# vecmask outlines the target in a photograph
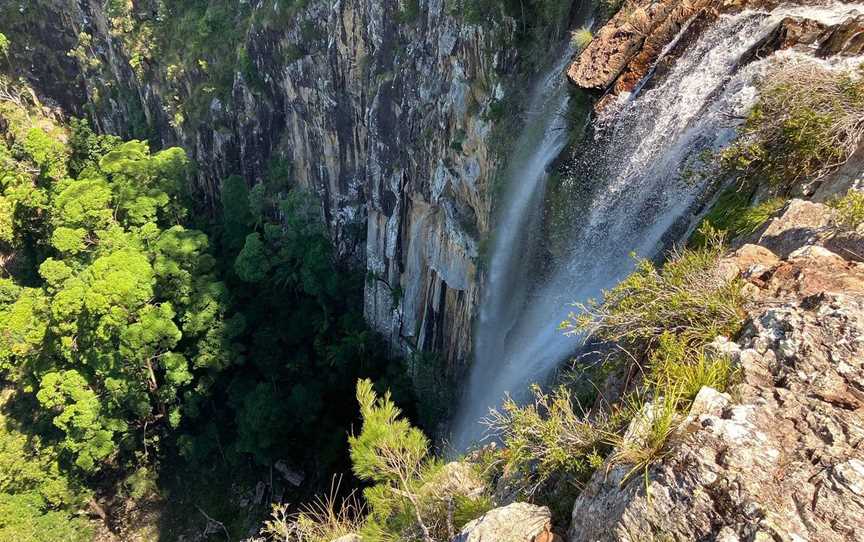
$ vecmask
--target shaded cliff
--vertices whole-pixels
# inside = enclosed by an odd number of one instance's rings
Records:
[[[208,210],[217,205],[221,179],[238,172],[251,184],[266,182],[280,190],[298,184],[321,198],[324,217],[340,255],[369,272],[365,298],[367,318],[402,354],[417,350],[442,352],[449,367],[466,358],[471,348],[471,321],[478,298],[478,244],[489,228],[492,178],[500,160],[493,149],[509,136],[498,127],[503,116],[511,116],[519,94],[507,88],[519,68],[530,73],[530,62],[520,61],[516,39],[524,39],[515,20],[490,7],[489,16],[466,16],[466,7],[441,0],[413,2],[355,0],[292,2],[259,1],[234,7],[227,22],[214,23],[208,10],[192,28],[205,27],[208,43],[200,45],[196,34],[174,36],[177,44],[159,38],[159,25],[180,24],[162,21],[157,1],[118,2],[41,0],[18,5],[12,1],[2,10],[10,25],[12,72],[30,79],[44,98],[56,102],[72,115],[89,115],[102,132],[149,138],[162,145],[180,144],[199,164],[196,193]],[[557,25],[564,28],[570,2],[560,2]]]

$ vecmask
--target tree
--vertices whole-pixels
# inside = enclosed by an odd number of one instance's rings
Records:
[[[135,140],[122,143],[115,137],[95,135],[84,122],[75,122],[67,139],[65,130],[42,118],[38,126],[20,126],[27,114],[5,118],[13,145],[0,144],[0,242],[33,255],[28,287],[16,276],[0,281],[0,375],[34,394],[43,413],[60,435],[56,442],[60,455],[85,473],[124,468],[126,462],[137,463],[137,451],[182,424],[184,405],[195,405],[217,373],[231,364],[235,351],[231,342],[241,324],[226,321],[228,297],[224,285],[217,278],[207,236],[178,224],[186,215],[182,195],[188,166],[184,151],[174,148],[152,154],[147,143]]]
[[[248,235],[243,248],[235,261],[234,269],[238,276],[242,280],[253,283],[262,281],[266,277],[271,268],[265,248],[260,235],[256,232]]]
[[[380,399],[375,392],[371,380],[358,380],[356,395],[363,420],[361,434],[349,437],[350,454],[354,473],[362,480],[372,481],[378,484],[367,493],[379,498],[382,491],[388,491],[409,501],[425,542],[433,542],[430,532],[423,519],[418,495],[415,488],[423,462],[428,454],[429,441],[421,431],[411,426],[408,420],[401,418],[401,410],[393,403],[389,391]]]

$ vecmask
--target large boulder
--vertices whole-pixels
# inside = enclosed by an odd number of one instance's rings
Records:
[[[628,83],[620,86],[619,91],[630,90],[647,71],[664,47],[671,41],[690,17],[699,10],[711,4],[720,4],[713,0],[642,0],[634,4],[631,9],[622,9],[599,30],[594,38],[571,65],[568,70],[568,77],[576,85],[584,89],[603,90],[608,88],[625,72]]]
[[[781,215],[771,220],[750,238],[746,242],[757,244],[770,250],[781,258],[785,258],[794,251],[804,246],[819,244],[832,229],[834,217],[834,211],[825,205],[799,199],[793,199],[786,206]]]
[[[493,509],[479,518],[468,523],[452,542],[562,542],[560,538],[552,532],[551,519],[551,514],[548,508],[524,503],[514,503],[504,507]]]

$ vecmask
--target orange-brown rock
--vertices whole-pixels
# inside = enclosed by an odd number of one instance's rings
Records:
[[[850,56],[860,55],[864,50],[864,16],[857,16],[859,17],[850,18],[837,25],[832,26],[824,32],[819,39],[820,44],[817,52],[817,56],[826,57],[835,55]]]
[[[717,3],[716,0],[649,0],[636,3],[635,7],[622,9],[605,25],[598,31],[596,37],[582,52],[568,70],[568,76],[573,83],[582,88],[598,90],[604,90],[612,86],[623,75],[616,92],[632,89],[645,74],[664,48],[680,30],[683,24],[699,10]]]
[[[664,74],[679,55],[719,14],[737,11],[746,8],[772,8],[777,3],[770,0],[639,0],[624,7],[597,32],[595,37],[569,67],[567,74],[571,82],[580,88],[606,93],[594,106],[599,112],[621,95],[636,89],[653,70],[654,77]],[[742,65],[766,57],[780,50],[801,47],[816,47],[816,55],[824,57],[836,55],[851,56],[864,53],[864,16],[856,16],[832,26],[801,17],[786,17],[767,35],[741,57]],[[677,36],[677,42],[667,53],[660,57]]]

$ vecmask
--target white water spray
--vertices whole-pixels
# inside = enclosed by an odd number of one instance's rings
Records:
[[[834,23],[857,6],[839,5],[830,7],[780,8],[770,13],[748,11],[721,18],[692,44],[659,85],[634,96],[606,118],[592,149],[585,153],[584,177],[575,182],[591,183],[583,214],[571,218],[568,248],[540,284],[533,284],[530,254],[545,191],[546,169],[566,142],[566,124],[558,112],[568,105],[562,64],[542,79],[534,90],[526,131],[518,141],[505,179],[508,184],[493,244],[489,276],[475,332],[475,362],[453,427],[452,446],[462,452],[484,435],[481,420],[509,394],[520,400],[532,382],[542,382],[579,347],[578,341],[563,336],[556,327],[567,315],[573,302],[595,298],[626,276],[633,268],[632,252],[652,259],[668,245],[670,228],[686,214],[704,188],[703,183],[682,180],[682,173],[704,149],[718,150],[734,137],[737,120],[755,101],[754,78],[769,61],[761,60],[740,68],[738,61],[786,15],[799,15]]]

